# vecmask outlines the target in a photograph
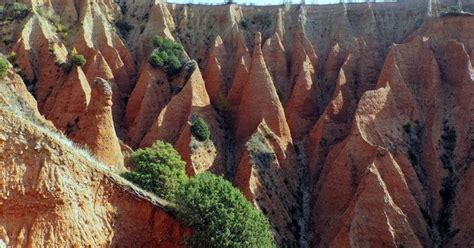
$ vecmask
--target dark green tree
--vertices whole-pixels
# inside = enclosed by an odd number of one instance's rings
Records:
[[[179,188],[187,179],[185,172],[185,163],[177,151],[168,143],[157,141],[152,147],[139,149],[132,154],[130,160],[134,167],[133,171],[123,173],[122,176],[128,180],[138,185],[144,189],[150,191],[163,198],[169,200],[174,200],[174,195]]]
[[[262,248],[275,247],[271,234],[269,223],[265,216],[254,208],[238,189],[234,188],[230,182],[220,177],[208,172],[204,172],[192,178],[185,184],[181,188],[176,195],[176,200],[180,209],[180,212],[183,217],[193,229],[196,233],[188,240],[190,247],[225,247],[257,247]]]
[[[200,117],[197,117],[193,122],[191,128],[191,132],[194,137],[199,140],[202,141],[208,140],[210,137],[210,131],[208,126],[204,119]]]
[[[153,52],[149,59],[149,63],[156,68],[160,68],[167,72],[170,75],[178,73],[181,70],[183,62],[182,60],[183,54],[184,49],[183,49],[182,45],[170,39],[161,37],[156,35],[153,39],[153,43],[157,50]]]

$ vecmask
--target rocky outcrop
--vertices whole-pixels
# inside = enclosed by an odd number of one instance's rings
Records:
[[[150,146],[157,140],[162,140],[174,144],[187,163],[186,171],[190,176],[205,170],[210,170],[219,174],[224,173],[223,153],[216,153],[216,150],[222,151],[223,141],[222,142],[223,134],[218,122],[216,113],[210,104],[210,100],[205,88],[205,85],[199,69],[190,67],[189,76],[183,88],[170,101],[161,111],[143,139],[140,144],[141,147]],[[200,117],[204,119],[210,128],[211,132],[211,140],[206,142],[206,144],[199,144],[192,136],[190,129],[191,123],[195,117]],[[193,160],[195,152],[202,152],[198,157],[203,156],[207,158],[200,160]],[[208,145],[214,148],[208,149],[195,149],[195,146]]]
[[[471,74],[472,66],[464,46],[465,38],[461,36],[455,41],[447,41],[446,37],[433,30],[428,30],[404,44],[393,46],[389,52],[375,90],[365,92],[358,103],[348,137],[330,147],[328,154],[316,175],[313,208],[314,229],[319,240],[315,239],[315,244],[344,246],[354,243],[365,243],[395,246],[428,246],[466,243],[465,239],[455,234],[456,225],[465,225],[452,218],[458,206],[465,203],[457,197],[459,182],[464,179],[466,170],[472,161],[472,143],[470,139],[472,114],[456,115],[461,108],[465,114],[471,112],[473,91]],[[385,208],[381,222],[370,227],[377,218],[372,216],[371,221],[360,221]],[[384,206],[371,205],[378,204],[376,199],[385,199]],[[450,22],[444,24],[444,28],[450,30]],[[455,71],[447,65],[457,65]],[[312,165],[321,157],[316,155]],[[379,181],[368,184],[367,180]],[[332,228],[325,228],[329,222]],[[390,223],[389,227],[381,223]],[[372,230],[367,233],[360,230]],[[340,103],[345,104],[346,98]],[[427,33],[433,37],[427,38]],[[343,69],[348,65],[347,60]]]
[[[469,195],[473,145],[473,35],[474,19],[470,16],[435,17],[442,7],[453,5],[456,1],[408,1],[393,3],[367,3],[328,5],[291,5],[267,7],[229,5],[215,6],[164,4],[151,0],[34,1],[22,0],[33,10],[29,15],[0,21],[1,52],[15,51],[7,80],[0,82],[0,105],[3,111],[15,111],[14,124],[26,121],[63,132],[107,164],[120,166],[122,159],[120,148],[129,152],[136,148],[150,145],[160,139],[172,143],[187,162],[186,171],[190,175],[209,170],[232,180],[256,206],[269,217],[277,243],[281,246],[349,246],[434,247],[471,246],[472,228]],[[103,184],[91,184],[101,195],[115,200],[94,200],[94,204],[108,207],[70,222],[76,199],[68,196],[39,198],[50,193],[28,193],[6,206],[13,208],[26,199],[38,205],[36,213],[53,208],[60,213],[59,230],[70,232],[78,238],[66,237],[64,247],[83,239],[92,246],[115,246],[114,237],[126,237],[114,225],[125,219],[134,225],[118,224],[134,235],[145,232],[174,237],[183,233],[181,227],[162,215],[166,224],[177,229],[143,227],[139,232],[135,221],[153,223],[150,216],[159,211],[148,204],[125,200],[153,213],[137,218],[141,210],[126,206],[119,212],[113,191],[123,187],[110,186],[111,190],[102,191]],[[60,145],[48,150],[48,156],[33,166],[42,166],[38,176],[25,175],[41,182],[26,185],[68,185],[60,189],[83,190],[61,181],[56,170],[69,176],[96,173],[87,169],[76,171],[61,169],[63,164],[83,163],[70,160]],[[184,46],[183,69],[178,73],[171,75],[149,65],[148,57],[155,48],[151,39],[156,35],[175,40]],[[15,245],[28,239],[33,231],[34,240],[57,240],[36,233],[56,233],[23,216],[21,222],[8,222],[6,231],[0,228],[0,238]],[[34,143],[36,129],[19,124],[5,129],[18,134],[18,142],[3,142],[7,161],[19,161],[34,149],[22,149]],[[210,127],[211,139],[199,142],[189,128],[196,117],[202,117]],[[71,52],[75,49],[86,57],[87,63],[81,67],[71,66]],[[154,239],[144,235],[147,241],[133,245],[154,246]],[[24,126],[33,140],[22,142],[30,137],[14,130]],[[20,171],[9,163],[7,177]],[[18,212],[7,210],[9,220],[19,217]],[[115,213],[121,213],[123,219],[114,223]],[[43,120],[35,109],[35,105],[50,122]],[[12,189],[24,182],[14,178]],[[473,4],[462,1],[468,12]],[[185,63],[189,56],[198,63]],[[73,185],[84,185],[73,177]],[[20,73],[27,87],[13,71]],[[97,77],[107,82],[93,83]],[[49,246],[35,241],[33,246]],[[29,95],[28,90],[34,93],[37,102]],[[27,223],[25,228],[14,223]],[[8,193],[10,198],[20,195]]]
[[[89,60],[86,66],[85,72],[88,82],[92,82],[98,77],[103,79],[107,81],[111,84],[112,88],[112,99],[113,103],[117,103],[112,105],[112,111],[114,121],[118,126],[121,122],[124,111],[124,106],[120,103],[122,102],[120,90],[115,82],[115,79],[112,71],[110,67],[105,59],[102,55],[100,50],[93,58]]]
[[[289,96],[287,95],[290,91],[289,86],[291,86],[288,82],[288,77],[289,77],[287,57],[286,51],[281,41],[280,35],[277,33],[275,33],[272,38],[266,40],[263,46],[262,51],[264,57],[265,63],[270,75],[271,75],[281,102],[285,103]]]
[[[168,80],[166,73],[163,71],[152,68],[152,66],[147,63],[142,66],[136,85],[129,98],[127,105],[125,116],[125,124],[128,129],[128,142],[133,146],[138,146],[141,141],[163,108],[169,101],[172,95],[172,86]]]
[[[69,129],[78,121],[79,117],[86,109],[91,99],[91,88],[87,79],[81,67],[75,66],[69,74],[67,78],[63,83],[63,85],[56,85],[44,104],[44,111],[46,114],[46,118],[54,123],[56,127],[64,132],[69,132]]]
[[[298,205],[296,185],[294,180],[296,176],[294,168],[290,163],[295,163],[286,149],[285,141],[276,135],[263,120],[254,133],[246,143],[236,174],[234,181],[235,185],[243,192],[247,199],[254,203],[270,220],[276,242],[281,245],[290,247],[296,245],[298,241],[295,234],[298,230],[298,220],[300,209]]]
[[[76,123],[68,131],[68,135],[74,141],[85,146],[96,157],[101,161],[106,164],[117,169],[123,167],[123,158],[120,145],[114,127],[114,123],[112,117],[112,87],[109,82],[101,78],[95,78],[92,84],[91,99],[86,111],[83,112]]]
[[[86,152],[74,146],[72,142],[58,133],[39,115],[33,98],[27,91],[18,75],[10,72],[7,79],[0,81],[0,161],[0,185],[0,240],[3,245],[15,247],[32,246],[129,246],[184,247],[183,238],[190,234],[189,229],[178,221],[168,211],[173,208],[169,203],[139,189],[114,174],[104,165],[97,161]]]
[[[221,98],[225,97],[227,89],[224,79],[223,74],[225,74],[225,71],[223,67],[223,63],[226,58],[226,52],[221,37],[217,36],[214,42],[214,46],[210,50],[205,73],[204,74],[204,80],[206,85],[206,89],[212,102],[217,102]]]
[[[236,133],[237,142],[245,142],[254,132],[260,123],[264,120],[272,131],[284,141],[287,145],[292,143],[291,135],[284,113],[283,108],[279,99],[272,79],[267,69],[261,49],[261,34],[257,33],[255,39],[255,45],[248,77],[248,81],[244,87],[238,113],[238,121]]]

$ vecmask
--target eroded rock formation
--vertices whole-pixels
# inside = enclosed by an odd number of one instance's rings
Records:
[[[123,163],[122,149],[149,146],[159,139],[172,143],[186,161],[186,172],[191,175],[209,170],[230,180],[269,218],[277,245],[284,247],[341,247],[364,246],[410,247],[464,247],[473,245],[472,182],[474,151],[474,18],[469,15],[438,17],[443,8],[457,3],[447,0],[405,1],[401,3],[374,3],[256,7],[231,4],[218,6],[163,4],[156,1],[71,1],[23,1],[32,11],[22,19],[5,21],[0,30],[5,40],[0,49],[5,54],[15,50],[14,66],[0,85],[0,140],[3,186],[0,208],[0,239],[14,245],[135,245],[168,247],[189,231],[163,210],[167,207],[135,195],[135,189],[92,162],[56,137],[55,131],[64,133],[104,163],[119,169]],[[171,74],[148,64],[148,56],[155,49],[151,40],[156,34],[174,40],[184,45],[186,58],[179,72]],[[189,128],[197,117],[204,118],[211,132],[210,140],[198,141]],[[86,57],[86,65],[71,65],[72,50]],[[465,11],[473,11],[474,3],[460,0]],[[70,29],[66,35],[58,23]],[[28,215],[20,214],[19,209],[27,209]],[[65,239],[56,238],[66,231]]]

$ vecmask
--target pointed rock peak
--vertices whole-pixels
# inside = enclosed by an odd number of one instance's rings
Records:
[[[232,48],[235,53],[235,57],[238,58],[249,52],[247,45],[246,40],[243,34],[239,29],[237,24],[233,24],[229,31],[225,34],[224,38],[227,42],[225,43],[229,43],[232,45],[228,48]]]
[[[220,35],[217,35],[214,41],[214,43],[210,50],[210,57],[216,57],[219,59],[224,59],[226,55],[226,52],[224,44],[222,38],[221,39]]]
[[[236,134],[238,142],[243,142],[252,134],[264,118],[273,131],[290,144],[292,141],[287,122],[285,117],[284,112],[271,76],[267,68],[261,49],[261,36],[258,32],[255,39],[255,46],[248,78],[248,82],[244,87],[240,104],[239,110],[237,131]]]
[[[62,85],[57,85],[45,101],[44,105],[40,106],[47,118],[53,122],[58,129],[66,130],[70,123],[72,122],[85,111],[91,99],[91,89],[87,80],[81,68],[77,66],[73,68],[68,77]]]
[[[197,63],[194,70],[191,74],[189,78],[186,83],[185,88],[190,88],[192,95],[192,102],[193,106],[206,106],[210,104],[210,100],[206,90],[204,81],[201,73],[198,66],[197,67]]]
[[[220,35],[217,35],[214,42],[214,47],[219,47],[223,45],[223,43],[222,39]]]
[[[278,34],[282,39],[284,36],[284,30],[283,15],[283,11],[280,7],[278,10],[278,13],[276,19],[275,29],[275,33],[279,33]]]
[[[78,126],[72,130],[70,135],[71,139],[88,147],[90,150],[98,159],[111,166],[119,168],[123,166],[123,156],[121,152],[121,148],[120,143],[116,135],[114,125],[112,114],[112,86],[107,80],[100,78],[95,78],[93,83],[91,85],[92,90],[90,103],[85,112],[80,116]]]
[[[277,48],[282,51],[285,52],[285,49],[281,39],[281,35],[277,32],[275,32],[273,36],[265,41],[263,50],[270,48],[268,47],[273,47]]]
[[[258,56],[263,55],[261,47],[262,45],[262,36],[260,32],[258,32],[255,34],[254,45],[254,50],[253,55],[254,57]]]
[[[91,61],[87,63],[86,75],[89,81],[92,82],[94,81],[97,76],[106,80],[110,80],[114,79],[114,76],[112,70],[100,51],[98,51]]]
[[[232,86],[229,92],[228,97],[229,100],[232,106],[238,106],[242,97],[242,93],[245,85],[248,80],[248,76],[249,70],[248,61],[249,59],[243,56],[239,59],[239,60],[235,74],[232,82]]]
[[[98,77],[94,79],[92,86],[92,95],[93,97],[97,97],[95,100],[104,106],[112,106],[112,96],[113,94],[112,87],[111,83],[106,80]]]
[[[204,74],[205,82],[208,93],[214,103],[221,97],[226,95],[227,91],[227,83],[224,79],[223,75],[225,74],[225,68],[223,67],[227,58],[226,52],[221,38],[218,35],[215,40],[214,45],[211,49]]]

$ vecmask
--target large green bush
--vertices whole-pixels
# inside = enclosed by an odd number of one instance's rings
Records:
[[[144,189],[152,192],[159,196],[169,200],[173,200],[174,195],[183,182],[187,181],[187,177],[185,173],[185,163],[177,151],[169,144],[158,140],[152,147],[148,148],[139,149],[132,154],[130,160],[134,167],[133,171],[123,173],[122,176],[132,182],[138,185]]]
[[[194,235],[187,241],[191,247],[220,247],[224,248],[231,247],[257,247],[262,248],[275,247],[270,231],[269,223],[265,216],[254,208],[238,189],[234,188],[231,183],[221,177],[205,172],[189,179],[185,174],[184,163],[178,153],[170,144],[158,141],[150,148],[139,149],[132,154],[131,162],[135,167],[132,172],[123,173],[122,176],[148,191],[153,192],[159,196],[176,203],[178,216],[193,229]]]
[[[0,58],[0,79],[2,79],[6,77],[7,75],[8,69],[8,65],[7,61],[3,58]]]
[[[208,172],[204,172],[190,179],[177,193],[176,198],[179,207],[184,218],[196,233],[189,240],[189,245],[193,247],[257,247],[262,248],[271,247],[275,247],[270,231],[269,222],[263,214],[257,211],[238,189],[234,188],[231,183],[221,177],[216,176]]]
[[[199,140],[202,141],[208,140],[210,136],[210,131],[208,126],[204,119],[200,117],[197,117],[193,122],[191,128],[191,132],[194,137]]]
[[[153,44],[158,50],[154,52],[150,55],[149,62],[153,67],[160,68],[164,70],[171,75],[176,73],[180,71],[182,67],[183,61],[179,60],[183,57],[183,47],[178,43],[172,40],[167,38],[163,38],[159,36],[155,36],[153,39]]]

